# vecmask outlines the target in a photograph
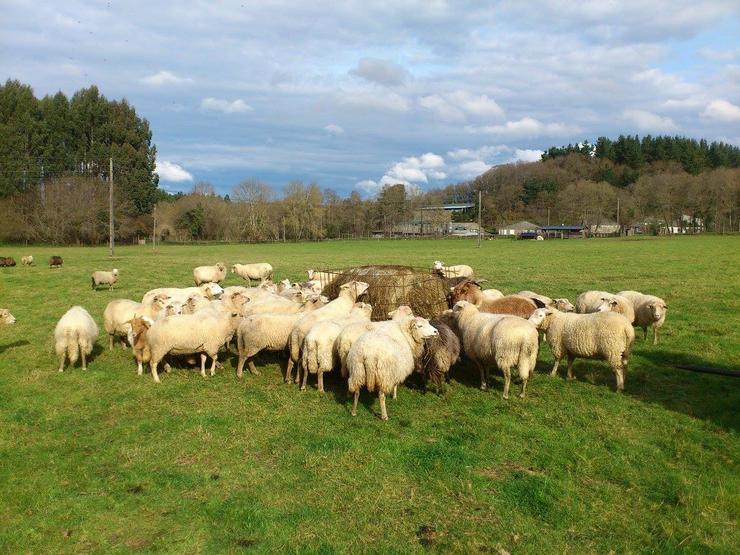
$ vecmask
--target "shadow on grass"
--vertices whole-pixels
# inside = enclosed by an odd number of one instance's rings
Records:
[[[26,340],[18,340],[11,343],[4,345],[0,345],[0,355],[11,349],[22,346],[28,345],[31,343]]]

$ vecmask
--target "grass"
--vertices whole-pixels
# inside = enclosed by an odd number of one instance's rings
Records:
[[[39,266],[0,269],[0,306],[10,307],[19,322],[0,333],[0,552],[233,552],[241,550],[307,552],[531,552],[737,552],[740,506],[739,431],[740,381],[733,378],[693,373],[671,367],[679,363],[738,369],[740,365],[740,238],[704,237],[657,239],[524,242],[491,241],[476,249],[473,241],[378,241],[263,245],[163,246],[156,255],[147,247],[120,247],[114,265],[121,270],[121,282],[113,292],[89,289],[90,271],[112,267],[105,248],[1,247],[4,257],[33,253]],[[282,357],[264,356],[258,364],[263,374],[236,380],[232,355],[214,378],[203,379],[196,371],[182,370],[163,376],[161,385],[137,374],[129,351],[109,351],[102,336],[86,373],[77,368],[58,374],[51,336],[56,321],[73,303],[85,306],[102,326],[102,310],[112,298],[138,298],[155,286],[190,285],[192,267],[202,263],[268,260],[280,277],[300,278],[305,267],[339,268],[368,263],[428,265],[435,259],[471,265],[494,286],[508,292],[529,289],[572,299],[581,289],[639,289],[665,297],[671,310],[658,347],[637,338],[624,395],[614,393],[614,377],[603,362],[576,361],[576,381],[546,376],[553,359],[545,346],[527,400],[502,401],[500,374],[489,392],[478,391],[477,371],[465,363],[455,368],[445,397],[423,393],[411,383],[388,406],[390,422],[379,421],[377,400],[364,393],[358,417],[351,418],[344,388],[335,375],[327,379],[327,395],[281,384]],[[51,253],[64,256],[64,268],[50,271],[43,263]]]

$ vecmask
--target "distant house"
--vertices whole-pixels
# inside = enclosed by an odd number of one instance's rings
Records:
[[[548,238],[559,238],[563,239],[568,238],[581,238],[585,236],[585,226],[581,225],[571,225],[561,224],[559,225],[547,225],[541,227],[541,232]]]
[[[589,229],[592,235],[602,236],[617,235],[620,233],[620,226],[615,222],[604,222],[597,225],[591,225]]]
[[[479,228],[477,222],[450,222],[447,227],[447,231],[450,236],[459,237],[472,236],[470,237],[478,236],[479,232]]]
[[[523,233],[536,233],[542,228],[538,225],[528,221],[520,221],[515,223],[503,226],[498,229],[498,234],[501,236],[505,236],[514,237],[519,236]]]

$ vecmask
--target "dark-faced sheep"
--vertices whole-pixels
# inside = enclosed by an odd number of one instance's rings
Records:
[[[473,281],[469,280],[461,283],[452,290],[450,297],[452,307],[456,303],[463,300],[475,305],[482,312],[514,315],[524,318],[528,318],[539,307],[535,300],[515,295],[511,295],[496,299],[490,299],[483,295],[480,286]]]
[[[60,268],[63,264],[63,260],[61,256],[57,256],[55,255],[50,257],[49,261],[49,265],[50,269],[53,268]]]

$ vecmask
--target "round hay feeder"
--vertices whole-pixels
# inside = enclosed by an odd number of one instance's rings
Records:
[[[321,276],[323,289],[322,294],[332,299],[338,296],[340,286],[353,280],[368,283],[369,288],[362,300],[372,305],[373,309],[371,318],[374,322],[388,319],[388,313],[403,305],[410,306],[414,314],[426,318],[434,318],[447,309],[447,291],[444,281],[431,274],[429,269],[425,269],[399,265],[371,265],[342,270],[323,270]]]

